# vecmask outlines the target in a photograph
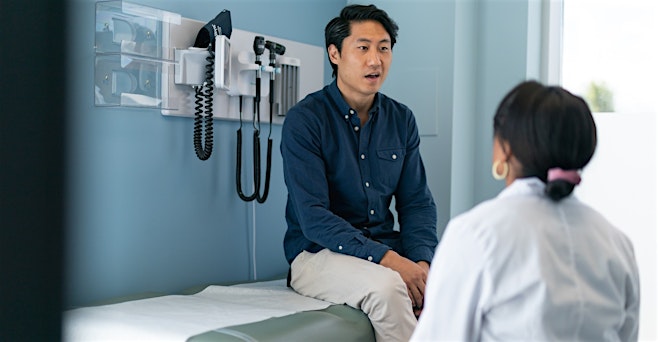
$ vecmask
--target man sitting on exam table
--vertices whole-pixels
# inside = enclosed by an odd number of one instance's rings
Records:
[[[371,321],[377,341],[408,341],[417,322],[412,305],[418,313],[422,304],[427,272],[438,240],[436,228],[437,217],[435,204],[426,182],[425,172],[419,151],[420,138],[414,116],[409,108],[378,92],[387,75],[397,34],[397,26],[385,12],[374,6],[351,5],[344,8],[338,17],[330,21],[325,29],[327,51],[336,79],[323,89],[308,96],[288,112],[282,130],[281,150],[288,195],[286,214],[288,228],[284,240],[285,256],[291,265],[290,286],[300,294],[340,304],[345,303],[366,313]],[[388,209],[394,196],[401,231],[394,231],[394,217]]]
[[[493,177],[505,180],[507,186],[498,196],[451,220],[434,257],[427,284],[424,309],[411,341],[472,341],[489,340],[512,341],[635,341],[638,337],[639,295],[639,277],[632,245],[628,238],[600,214],[571,195],[574,188],[581,180],[578,171],[587,165],[594,153],[597,141],[595,124],[589,109],[583,100],[559,87],[549,87],[530,80],[515,87],[501,102],[494,118]]]

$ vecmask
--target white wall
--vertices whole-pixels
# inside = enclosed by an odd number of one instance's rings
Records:
[[[658,121],[655,113],[636,114],[618,113],[595,113],[598,137],[598,145],[593,159],[583,172],[581,185],[576,188],[575,193],[579,198],[599,211],[630,238],[633,244],[640,274],[641,290],[640,341],[655,341],[657,337],[656,333],[657,313],[656,308],[658,304],[656,295],[657,251],[658,244],[656,231],[658,206],[657,199],[658,171],[656,167],[658,156],[658,141],[655,136],[658,131]]]
[[[555,27],[564,30],[562,36],[562,85],[576,94],[585,95],[590,81],[605,83],[613,93],[614,113],[594,113],[599,135],[597,151],[592,161],[583,171],[583,183],[576,189],[576,195],[597,209],[629,236],[634,246],[641,282],[640,341],[657,341],[656,326],[658,322],[656,310],[658,305],[656,292],[657,257],[656,252],[658,244],[656,235],[658,206],[656,201],[658,177],[656,168],[658,148],[656,142],[658,106],[655,83],[658,78],[658,45],[644,42],[654,42],[658,37],[658,6],[655,1],[629,0],[622,2],[590,0],[564,1],[563,24]]]

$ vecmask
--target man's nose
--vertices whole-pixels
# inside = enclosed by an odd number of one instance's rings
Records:
[[[381,65],[381,57],[379,53],[380,52],[375,49],[371,49],[367,55],[367,61],[368,65],[372,66],[376,66]]]

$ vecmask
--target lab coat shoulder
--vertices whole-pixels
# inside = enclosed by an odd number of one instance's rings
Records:
[[[577,216],[585,217],[592,227],[596,227],[601,233],[606,235],[614,245],[624,252],[628,256],[634,256],[634,252],[632,243],[628,236],[623,231],[621,227],[617,227],[610,222],[602,213],[598,211],[574,197],[564,200],[570,202],[570,206],[565,208],[565,214],[572,217]]]
[[[483,248],[487,246],[494,246],[501,242],[498,237],[507,235],[511,229],[518,228],[513,223],[527,215],[531,215],[534,210],[533,204],[529,203],[532,198],[504,197],[499,197],[501,196],[482,202],[468,211],[453,218],[449,223],[446,230],[462,231],[460,234],[471,234],[481,244]]]

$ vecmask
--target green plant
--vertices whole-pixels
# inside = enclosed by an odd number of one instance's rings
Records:
[[[614,112],[613,92],[606,84],[605,82],[601,82],[591,81],[586,91],[585,100],[590,107],[592,112]]]

